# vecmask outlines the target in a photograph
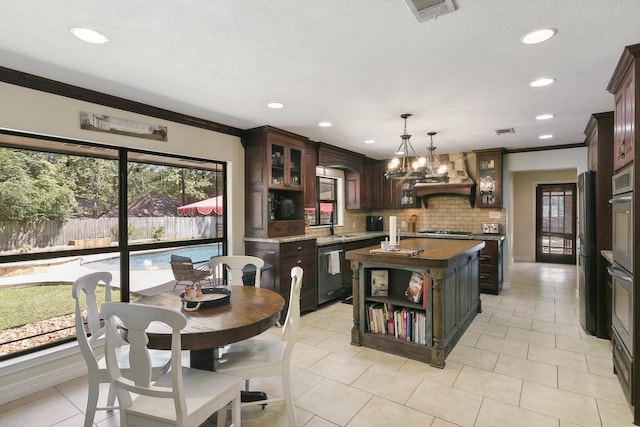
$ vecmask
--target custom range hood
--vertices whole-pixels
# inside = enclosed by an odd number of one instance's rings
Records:
[[[475,181],[469,176],[466,164],[465,153],[455,153],[443,154],[439,156],[441,164],[448,164],[449,178],[449,182],[436,182],[432,183],[424,182],[416,182],[413,187],[414,197],[421,199],[425,208],[428,207],[428,198],[436,196],[458,196],[468,198],[472,209],[475,205]]]

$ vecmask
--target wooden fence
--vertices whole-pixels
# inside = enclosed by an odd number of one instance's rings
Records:
[[[82,218],[63,221],[46,221],[35,223],[24,221],[0,221],[0,251],[27,251],[32,248],[42,248],[68,246],[73,241],[97,239],[109,239],[113,242],[118,242],[118,218]],[[167,240],[222,237],[223,216],[204,216],[202,217],[132,217],[128,219],[129,241],[152,240]]]

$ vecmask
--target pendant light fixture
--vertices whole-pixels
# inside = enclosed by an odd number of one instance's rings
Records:
[[[420,182],[431,183],[445,183],[449,181],[447,167],[441,164],[438,157],[435,153],[436,148],[433,144],[433,136],[437,134],[436,132],[428,132],[428,136],[430,137],[430,143],[427,149],[428,151],[426,162],[424,177]]]
[[[401,115],[404,120],[404,131],[400,138],[402,140],[394,158],[389,162],[385,176],[386,179],[417,180],[424,177],[426,170],[425,168],[427,160],[423,157],[418,157],[410,141],[411,135],[407,133],[407,129],[406,125],[407,119],[411,114],[406,113]]]

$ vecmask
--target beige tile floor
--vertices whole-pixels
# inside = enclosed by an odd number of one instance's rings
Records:
[[[498,296],[482,295],[483,312],[479,314],[447,359],[446,368],[440,369],[400,357],[349,344],[352,313],[352,306],[335,303],[303,316],[301,333],[293,357],[293,382],[298,424],[307,427],[344,426],[352,427],[375,426],[491,426],[632,426],[632,414],[612,370],[610,342],[587,335],[579,326],[575,293],[576,271],[574,266],[518,263],[510,267],[511,287]],[[0,407],[0,426],[82,426],[86,395],[86,377],[82,377]],[[285,426],[283,404],[271,403],[263,410],[258,407],[243,408],[242,426]],[[282,395],[277,379],[253,380],[254,386],[273,395]],[[117,415],[97,412],[96,425],[103,427],[119,426]],[[271,330],[259,338],[274,339],[278,330]]]

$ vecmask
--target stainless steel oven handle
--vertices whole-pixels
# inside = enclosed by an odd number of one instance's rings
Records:
[[[632,196],[620,196],[622,197],[618,197],[610,199],[609,202],[610,204],[622,202],[631,202],[632,200]]]
[[[633,280],[632,276],[631,276],[625,272],[624,272],[620,269],[613,266],[611,266],[606,269],[611,276],[621,280],[626,281],[631,283]]]

